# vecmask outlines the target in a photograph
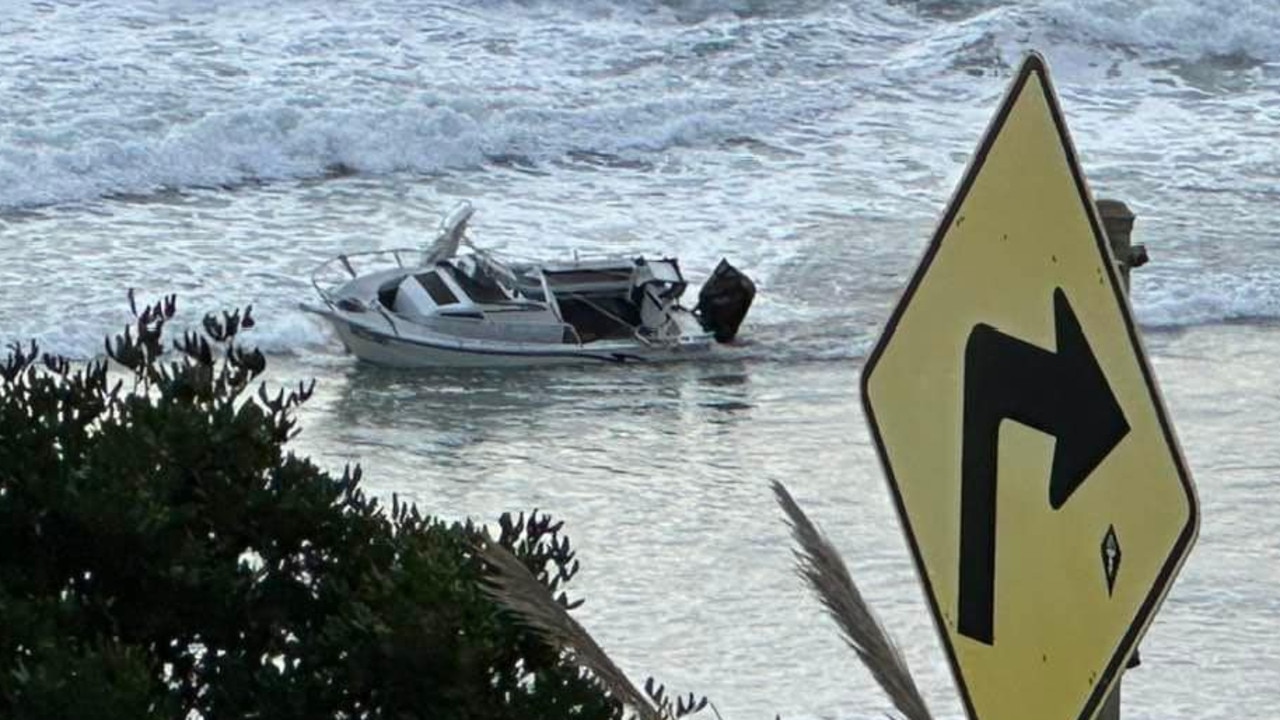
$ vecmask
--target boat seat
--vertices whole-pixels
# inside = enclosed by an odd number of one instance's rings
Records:
[[[447,272],[463,291],[476,303],[499,303],[509,300],[508,296],[491,276],[483,272],[477,272],[475,277],[461,271],[448,260],[437,261],[436,267],[440,270]]]
[[[387,283],[380,287],[378,293],[378,301],[388,310],[394,310],[399,288],[400,278]]]

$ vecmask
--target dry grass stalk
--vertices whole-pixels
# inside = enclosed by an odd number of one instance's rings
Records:
[[[931,715],[911,676],[905,660],[860,593],[839,553],[806,516],[782,484],[774,481],[773,487],[777,500],[788,517],[793,536],[800,548],[794,552],[797,563],[797,572],[811,588],[840,628],[845,639],[906,720],[931,720]]]
[[[493,567],[493,573],[485,580],[485,591],[498,603],[513,613],[554,647],[570,654],[580,666],[588,669],[609,693],[634,711],[638,720],[664,720],[663,716],[631,682],[588,633],[553,596],[550,590],[536,579],[512,553],[498,543],[486,538],[477,544],[478,554]]]

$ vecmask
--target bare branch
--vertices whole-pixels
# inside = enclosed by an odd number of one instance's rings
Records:
[[[633,709],[639,720],[665,720],[641,691],[637,689],[587,632],[553,596],[550,590],[536,579],[514,555],[500,544],[486,537],[477,542],[477,551],[483,560],[492,566],[493,572],[483,583],[486,592],[497,602],[510,611],[553,646],[569,654],[583,667],[589,670],[612,696]]]
[[[856,653],[901,714],[908,720],[931,720],[931,716],[899,650],[861,595],[839,553],[806,516],[782,484],[774,481],[773,488],[776,498],[786,515],[794,538],[799,547],[794,553],[797,563],[796,571],[807,583],[839,627],[846,642]]]

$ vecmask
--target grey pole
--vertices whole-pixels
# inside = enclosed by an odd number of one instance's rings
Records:
[[[1146,263],[1149,259],[1144,244],[1131,244],[1131,235],[1135,216],[1125,203],[1118,200],[1103,198],[1095,202],[1118,267],[1124,280],[1126,293],[1128,293],[1130,270]]]
[[[1096,205],[1118,267],[1124,282],[1126,294],[1129,290],[1131,269],[1145,264],[1149,260],[1145,246],[1131,244],[1131,234],[1135,216],[1125,203],[1111,199],[1097,199]],[[1116,682],[1111,693],[1096,716],[1096,720],[1120,720],[1121,692],[1122,675]],[[1136,667],[1140,664],[1139,651],[1135,648],[1134,652],[1125,669]]]

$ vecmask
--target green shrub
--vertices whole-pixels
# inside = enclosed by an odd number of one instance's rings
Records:
[[[251,312],[205,317],[204,330],[169,343],[164,330],[176,313],[173,297],[136,311],[134,324],[106,346],[111,359],[78,366],[29,346],[13,346],[0,366],[0,717],[19,719],[266,718],[270,720],[348,718],[512,719],[621,718],[624,710],[577,667],[495,606],[479,585],[486,568],[474,551],[475,527],[435,520],[397,502],[387,509],[361,492],[359,468],[335,477],[285,449],[296,430],[294,412],[310,395],[310,386],[281,392],[250,391],[266,365],[262,354],[239,347],[236,334],[254,324]],[[569,608],[561,588],[579,568],[558,523],[536,514],[501,518],[499,539]]]

